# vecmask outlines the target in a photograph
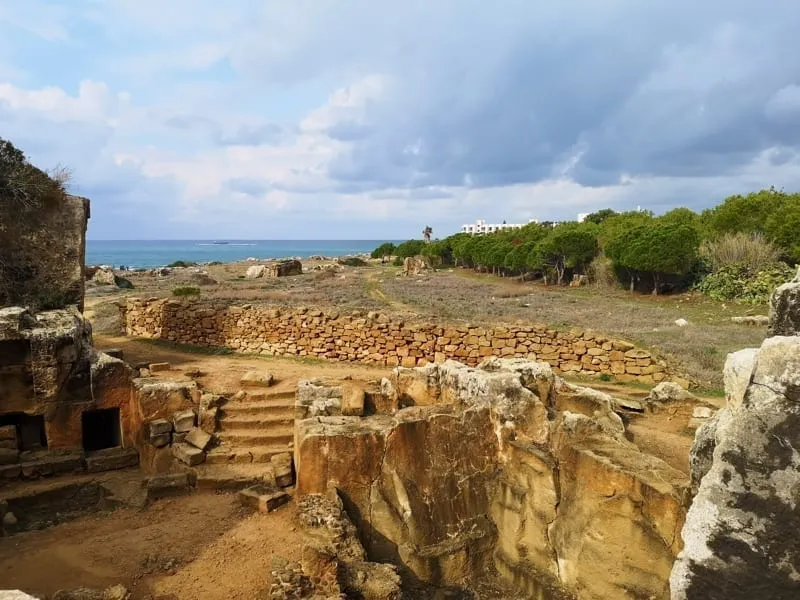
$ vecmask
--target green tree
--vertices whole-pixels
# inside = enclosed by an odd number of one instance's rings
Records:
[[[747,194],[746,196],[736,195],[728,197],[720,204],[714,208],[704,212],[703,217],[712,231],[719,233],[766,233],[768,220],[775,214],[780,212],[787,197],[784,193],[773,188]]]
[[[380,258],[382,262],[386,262],[386,258],[392,256],[396,249],[396,245],[390,242],[385,242],[373,250],[371,254],[372,258],[376,259]]]
[[[609,208],[606,208],[589,214],[585,217],[584,222],[588,222],[593,223],[599,225],[609,218],[618,214],[617,212]]]
[[[597,240],[597,226],[593,223],[586,223],[566,222],[554,227],[548,236],[538,243],[535,250],[534,263],[546,268],[552,269],[556,276],[558,286],[563,283],[564,274],[567,269],[583,269],[597,254],[598,249]]]
[[[800,263],[800,194],[792,194],[784,197],[780,211],[773,212],[767,219],[765,223],[765,231],[766,237],[781,249],[785,258],[792,263]]]
[[[408,240],[403,242],[397,246],[394,252],[395,256],[401,259],[419,255],[422,251],[425,244],[422,240]]]
[[[616,267],[625,269],[629,273],[631,290],[640,275],[648,275],[652,280],[652,294],[658,293],[664,275],[686,275],[696,263],[700,236],[694,227],[684,224],[654,221],[644,224],[622,232],[607,243],[605,250],[608,257],[612,259]]]

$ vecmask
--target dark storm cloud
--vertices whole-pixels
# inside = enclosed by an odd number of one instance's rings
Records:
[[[533,3],[513,0],[497,5],[483,2],[444,0],[436,4],[412,2],[391,6],[351,0],[310,12],[288,9],[269,13],[274,23],[299,23],[300,37],[290,31],[270,37],[268,47],[251,41],[249,59],[239,62],[279,81],[335,74],[382,73],[393,82],[385,94],[374,101],[357,127],[345,122],[329,131],[331,137],[352,142],[351,152],[334,160],[328,171],[333,179],[375,187],[439,185],[494,186],[537,181],[566,173],[585,185],[615,184],[623,176],[710,177],[734,172],[767,148],[800,145],[800,93],[800,53],[795,52],[796,32],[800,30],[800,4],[787,0],[768,0],[759,4],[742,0],[673,1],[603,0],[588,2]]]

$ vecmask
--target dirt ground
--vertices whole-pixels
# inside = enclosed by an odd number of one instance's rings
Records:
[[[185,497],[160,500],[145,510],[123,509],[92,515],[40,531],[26,532],[0,539],[0,589],[20,589],[34,595],[52,594],[60,589],[86,587],[102,589],[120,583],[131,591],[133,600],[249,600],[268,597],[271,560],[276,554],[295,561],[302,543],[291,522],[294,507],[292,503],[268,515],[253,514],[241,508],[235,494],[196,493]]]

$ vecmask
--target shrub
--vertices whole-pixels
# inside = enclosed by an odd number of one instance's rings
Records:
[[[197,262],[178,260],[167,265],[167,267],[171,268],[190,267],[197,266]]]
[[[748,304],[764,304],[768,302],[771,295],[775,288],[792,279],[794,272],[786,263],[775,263],[756,272],[749,271],[745,265],[727,265],[704,278],[695,288],[716,301],[729,301],[734,300]]]
[[[199,296],[201,292],[200,288],[191,286],[180,286],[173,289],[172,292],[173,296],[182,297],[188,297]]]
[[[700,255],[708,264],[713,272],[727,266],[740,265],[752,272],[756,272],[777,262],[781,251],[771,243],[760,233],[738,233],[727,233],[716,239],[704,241],[700,248]]]
[[[368,266],[368,263],[362,259],[358,257],[345,257],[347,258],[340,259],[339,263],[346,266],[355,267],[361,267]]]
[[[392,242],[387,242],[382,244],[372,251],[371,256],[372,258],[385,260],[385,258],[393,255],[397,247]]]
[[[395,250],[395,257],[404,258],[414,256],[421,254],[425,244],[422,240],[408,240],[398,245]]]
[[[591,283],[599,287],[608,288],[614,288],[619,287],[619,282],[615,273],[611,260],[605,257],[596,257],[587,268],[587,275]]]
[[[115,284],[118,288],[125,289],[134,289],[134,285],[129,279],[121,277],[114,275]]]

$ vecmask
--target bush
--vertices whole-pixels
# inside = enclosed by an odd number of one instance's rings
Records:
[[[368,266],[368,263],[362,259],[358,257],[347,257],[337,261],[341,264],[345,266],[356,267],[361,267]]]
[[[745,265],[728,265],[705,277],[696,287],[702,293],[717,301],[737,301],[748,304],[764,304],[768,302],[771,295],[775,288],[793,278],[794,272],[786,263],[776,263],[756,272],[749,271]]]
[[[397,246],[394,253],[396,257],[403,258],[414,256],[421,254],[425,244],[422,240],[410,240],[403,242]]]
[[[619,282],[615,273],[611,260],[605,257],[596,257],[589,265],[585,271],[591,283],[599,287],[608,288],[615,288],[619,287]]]
[[[396,249],[395,245],[391,242],[387,242],[382,244],[372,251],[371,257],[375,259],[384,259],[388,257],[393,255]]]
[[[178,260],[171,263],[166,267],[173,268],[190,267],[197,266],[197,262]]]
[[[172,292],[173,296],[182,297],[190,297],[199,296],[201,292],[200,288],[191,286],[180,286],[173,289]]]
[[[765,239],[762,233],[727,233],[716,239],[704,241],[700,248],[700,255],[707,263],[713,272],[728,266],[740,265],[754,273],[778,262],[781,250]]]
[[[118,288],[125,289],[134,289],[134,285],[129,279],[121,277],[114,275],[115,284]]]

